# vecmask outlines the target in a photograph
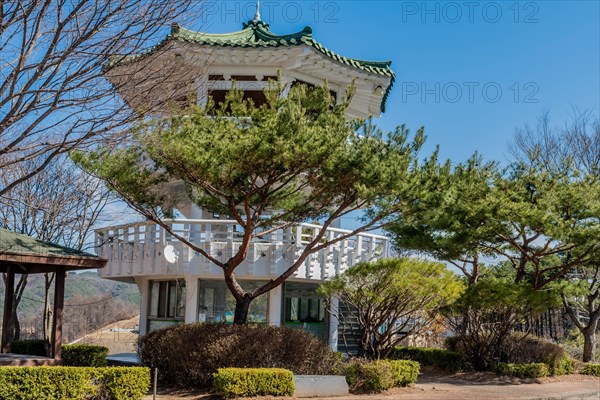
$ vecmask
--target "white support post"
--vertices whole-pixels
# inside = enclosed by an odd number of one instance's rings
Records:
[[[282,302],[282,295],[283,297],[282,285],[280,285],[268,292],[268,321],[269,325],[276,326],[281,326]]]
[[[149,244],[148,253],[149,251],[148,266],[148,272],[153,273],[151,272],[156,272],[156,260],[158,259],[156,250],[158,247],[159,240],[157,235],[158,233],[158,229],[156,223],[149,226],[150,236],[152,240]]]
[[[205,105],[207,101],[208,97],[208,92],[210,88],[208,86],[208,73],[200,73],[197,77],[194,83],[194,88],[196,91],[196,104],[201,105]]]
[[[329,347],[334,351],[338,351],[338,341],[339,313],[339,299],[336,297],[332,297],[330,300],[328,337]]]
[[[352,265],[359,263],[363,261],[363,248],[362,250],[363,244],[363,236],[359,235],[357,238],[355,246],[355,250],[354,259]]]
[[[148,329],[147,325],[149,304],[150,291],[149,290],[149,280],[145,278],[140,277],[136,277],[135,280],[139,290],[141,299],[140,307],[139,328],[139,335],[143,336],[148,333],[147,330]]]
[[[281,80],[280,82],[283,87],[282,97],[287,97],[288,94],[291,87],[291,84],[293,80],[293,77],[290,77],[286,72],[282,72],[281,75]]]
[[[198,282],[198,278],[194,276],[185,276],[186,288],[185,311],[185,323],[192,323],[197,322],[198,314],[198,291],[199,287]]]

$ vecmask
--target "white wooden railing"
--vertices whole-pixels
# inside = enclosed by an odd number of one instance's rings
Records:
[[[114,279],[151,275],[189,274],[210,277],[222,277],[222,271],[205,257],[191,249],[163,228],[153,223],[144,222],[110,227],[96,230],[96,253],[109,260],[107,266],[99,272],[101,276]],[[246,260],[235,270],[238,276],[265,278],[280,274],[294,262],[308,243],[318,236],[322,227],[314,224],[301,224],[275,231],[253,239]],[[388,255],[388,240],[384,236],[367,233],[360,233],[343,239],[309,256],[295,275],[296,278],[322,280],[338,274],[357,262],[377,260]],[[209,253],[213,257],[224,262],[238,251],[242,238],[242,228],[236,221],[208,219],[177,219],[168,222],[173,232]],[[336,228],[327,228],[323,240],[331,241],[349,235],[352,231]],[[164,250],[168,245],[178,254],[176,263],[165,260]]]

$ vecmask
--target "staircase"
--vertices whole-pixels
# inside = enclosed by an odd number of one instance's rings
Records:
[[[356,308],[341,301],[339,303],[339,315],[338,338],[338,352],[352,356],[356,356],[359,348],[357,341],[357,337],[359,336],[359,327],[356,315]]]

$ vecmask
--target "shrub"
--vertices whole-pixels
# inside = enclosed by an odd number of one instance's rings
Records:
[[[459,336],[449,336],[444,339],[444,343],[446,348],[450,351],[459,352],[460,344],[462,338]]]
[[[522,333],[515,333],[508,336],[500,348],[499,357],[502,362],[520,364],[546,362],[545,363],[551,364],[567,355],[566,351],[559,345],[548,340],[540,338],[535,336]]]
[[[360,359],[353,359],[347,366],[345,370],[346,379],[352,391],[363,390],[368,392],[379,393],[395,386],[404,386],[416,382],[419,372],[419,363],[415,361],[401,360],[375,360],[370,362]]]
[[[213,374],[220,368],[232,367],[247,368],[283,368],[291,370],[295,374],[331,374],[339,363],[339,358],[322,342],[314,336],[306,332],[289,328],[264,325],[242,325],[204,324],[184,324],[151,332],[140,339],[140,357],[144,365],[159,369],[159,379],[176,385],[209,386],[212,382]]]
[[[600,364],[592,363],[586,363],[581,373],[582,374],[596,376],[600,376]]]
[[[521,333],[517,333],[509,336],[501,348],[500,359],[505,362],[517,364],[544,363],[548,366],[550,375],[564,375],[573,373],[575,369],[575,362],[561,346],[548,340],[533,336]]]
[[[460,353],[454,351],[430,348],[410,347],[396,347],[390,358],[395,359],[404,359],[417,361],[421,364],[428,365],[432,365],[451,372],[457,372],[466,368],[464,359]]]
[[[96,368],[84,367],[0,367],[0,400],[53,400],[57,399],[68,400],[138,400],[142,399],[148,389],[150,382],[150,369],[139,367]]]
[[[286,369],[268,368],[220,368],[213,376],[213,391],[227,399],[238,397],[265,396],[292,396],[294,393],[294,381],[292,372]]]
[[[47,356],[47,341],[39,339],[41,340],[24,340],[12,341],[10,344],[10,350],[12,353],[29,355],[40,356]]]
[[[370,392],[379,393],[390,388],[394,385],[390,363],[384,360],[377,360],[369,362],[362,360],[353,360],[348,366],[345,373],[347,382],[351,390],[362,390]]]
[[[5,400],[48,400],[52,399],[79,400],[94,392],[90,372],[83,368],[72,369],[67,367],[0,367],[0,399]]]
[[[104,399],[124,400],[129,399],[142,399],[148,390],[150,383],[150,369],[142,367],[107,367],[93,369],[93,378],[98,386],[96,396],[97,400]]]
[[[502,375],[506,375],[513,376],[520,378],[539,378],[548,376],[550,372],[548,365],[543,363],[514,364],[498,362],[492,364],[492,371]]]
[[[107,365],[108,348],[103,346],[76,344],[70,345],[62,345],[62,355],[64,366],[98,367],[102,367]]]
[[[566,354],[565,356],[554,360],[550,360],[545,363],[549,366],[550,374],[551,376],[560,375],[566,375],[571,374],[575,372],[575,360]]]
[[[508,336],[502,343],[496,355],[496,359],[504,363],[515,364],[521,364],[544,363],[548,366],[550,375],[563,375],[573,373],[575,369],[575,362],[561,346],[548,340],[522,333],[515,333]],[[464,341],[459,337],[451,337],[446,340],[446,344],[450,350],[455,350],[460,353],[464,353]]]
[[[416,361],[402,360],[387,360],[391,364],[394,381],[394,386],[398,387],[402,387],[416,382],[419,374],[420,368],[420,363]]]

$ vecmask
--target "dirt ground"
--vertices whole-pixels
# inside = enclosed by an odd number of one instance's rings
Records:
[[[488,372],[448,374],[429,367],[423,367],[417,384],[407,388],[395,388],[380,394],[358,395],[330,398],[318,398],[322,400],[428,400],[466,400],[537,399],[551,400],[558,399],[600,399],[600,378],[591,377],[577,374],[573,375],[525,380],[501,376]],[[156,398],[160,400],[215,400],[220,398],[201,390],[185,391],[174,389],[162,388]],[[264,397],[260,400],[274,400],[276,397]],[[145,400],[151,400],[153,396],[145,396]]]

